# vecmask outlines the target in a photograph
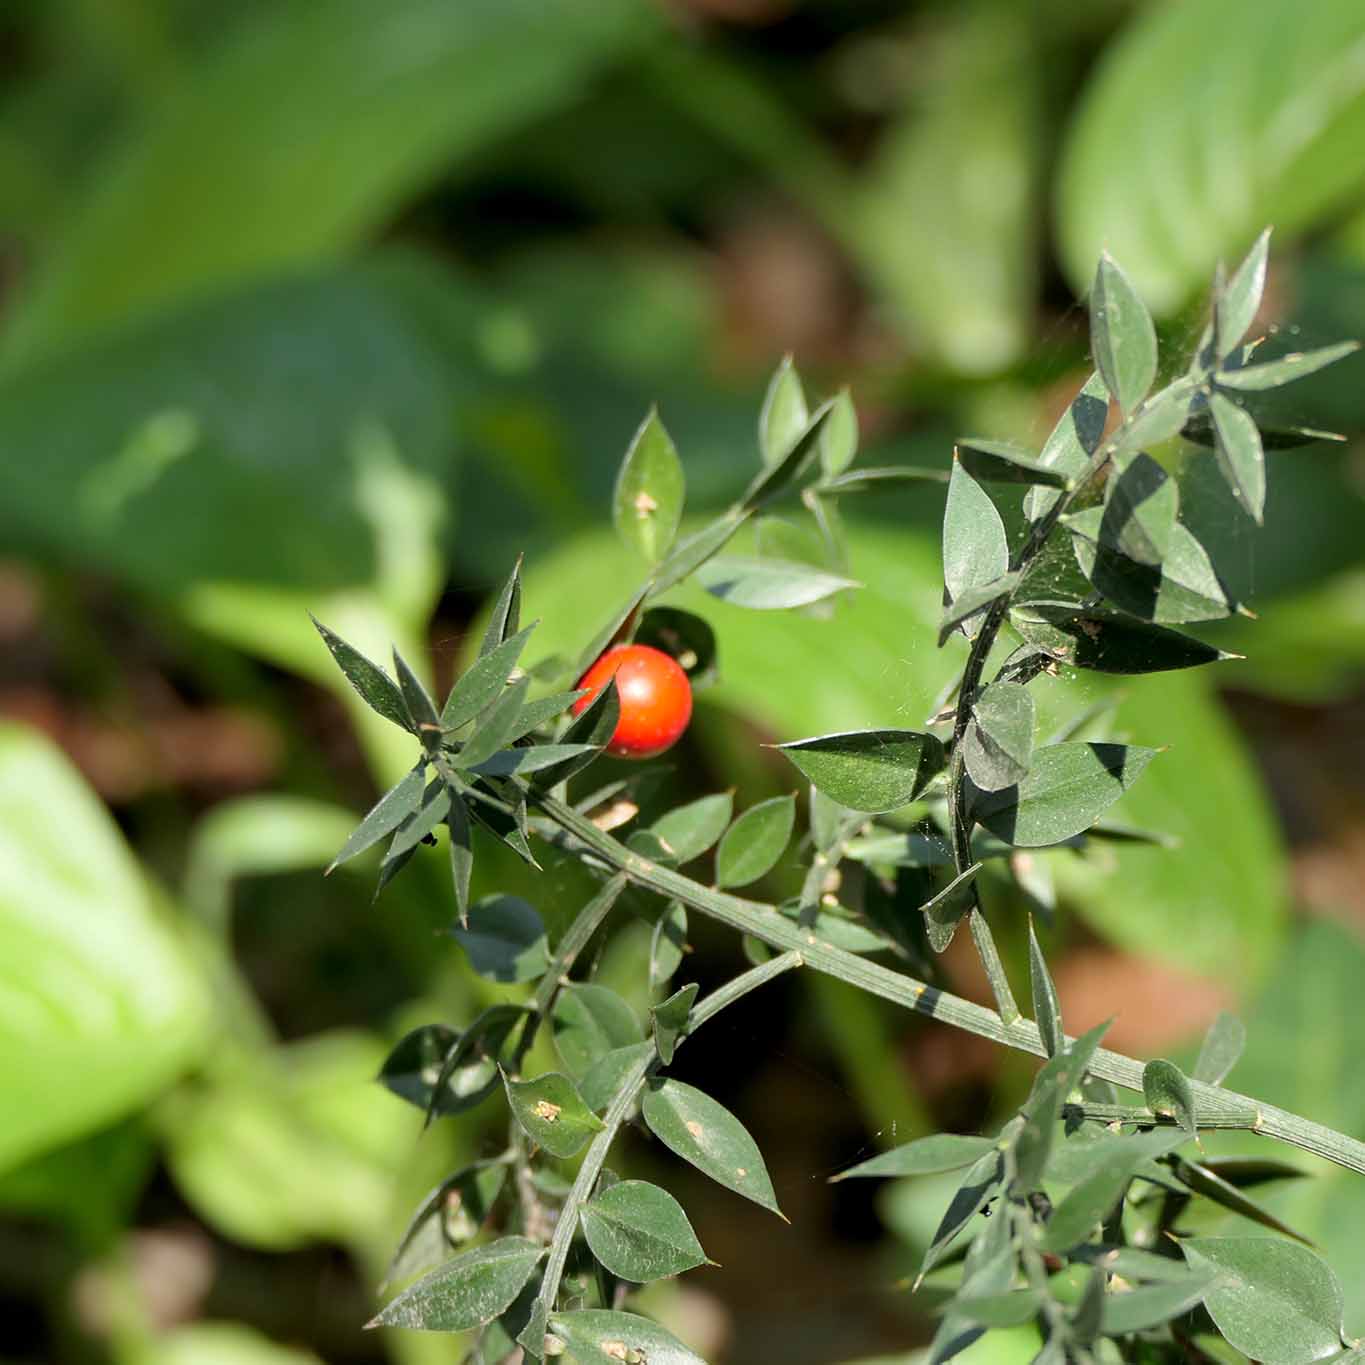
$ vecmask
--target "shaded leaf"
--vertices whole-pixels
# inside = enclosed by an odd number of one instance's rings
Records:
[[[963,1168],[976,1161],[995,1145],[995,1140],[981,1136],[946,1134],[936,1134],[915,1140],[871,1158],[830,1178],[832,1183],[855,1177],[897,1177],[938,1173]]]
[[[329,873],[335,868],[381,840],[416,812],[424,794],[426,763],[424,759],[381,798],[352,833],[327,869]]]
[[[508,1236],[455,1257],[435,1269],[389,1303],[367,1326],[391,1326],[426,1331],[463,1332],[490,1322],[512,1303],[546,1250],[526,1237]]]
[[[1068,1095],[1083,1083],[1087,1068],[1109,1026],[1108,1020],[1096,1026],[1058,1052],[1039,1069],[1021,1118],[1015,1142],[1015,1189],[1028,1194],[1040,1187],[1045,1169],[1049,1169],[1058,1132],[1057,1123]]]
[[[490,617],[480,644],[479,658],[483,659],[510,638],[518,633],[520,619],[522,555],[518,555],[512,570],[494,602]]]
[[[780,1215],[772,1185],[759,1149],[744,1126],[724,1106],[696,1088],[671,1079],[656,1079],[649,1084],[642,1101],[642,1114],[649,1129],[665,1146],[721,1185]]]
[[[525,1017],[526,1011],[520,1006],[499,1003],[482,1011],[446,1053],[433,1082],[429,1068],[424,1068],[413,1076],[416,1101],[425,1109],[427,1124],[437,1117],[463,1112],[483,1102],[497,1087],[499,1058],[512,1032]],[[421,1087],[427,1087],[423,1100]]]
[[[527,641],[535,628],[535,624],[513,634],[479,657],[454,685],[449,693],[440,717],[441,727],[448,732],[456,730],[471,720],[497,699],[516,667]]]
[[[516,1081],[504,1074],[504,1082],[512,1112],[518,1123],[530,1138],[553,1156],[566,1159],[575,1155],[603,1125],[586,1105],[569,1077],[556,1073],[548,1073],[532,1080]]]
[[[917,798],[946,762],[942,741],[930,734],[907,730],[882,729],[841,733],[788,742],[776,746],[822,794],[847,809],[871,813],[883,813],[895,810]]]
[[[919,908],[925,919],[925,928],[930,945],[935,952],[943,953],[949,945],[959,922],[976,904],[975,894],[971,889],[984,864],[978,861],[954,876],[950,882]]]
[[[712,595],[732,605],[759,610],[781,610],[809,605],[829,597],[838,592],[860,586],[856,581],[806,564],[788,560],[754,558],[738,556],[718,556],[709,560],[696,571],[696,580]]]
[[[1157,364],[1157,340],[1151,317],[1129,278],[1105,251],[1100,257],[1090,295],[1091,346],[1097,368],[1123,412],[1130,412],[1147,394],[1155,377]]]
[[[636,1284],[678,1274],[706,1262],[706,1257],[681,1205],[665,1190],[641,1180],[625,1180],[611,1186],[583,1205],[580,1214],[582,1228],[592,1254],[611,1273]]]
[[[595,1062],[609,1051],[640,1041],[643,1035],[639,1020],[627,1002],[608,988],[594,984],[572,983],[558,994],[551,1016],[556,1048],[569,1073],[576,1078],[582,1077]]]
[[[470,907],[466,924],[453,926],[450,932],[465,950],[473,970],[481,976],[500,982],[523,982],[536,979],[544,973],[551,961],[545,926],[539,914],[530,904],[514,896],[495,895],[482,898]]]
[[[1143,451],[1125,457],[1115,456],[1115,470],[1106,487],[1104,507],[1100,515],[1098,542],[1138,564],[1159,567],[1165,559],[1178,513],[1179,499],[1177,484],[1161,465]]]
[[[1028,643],[1060,663],[1104,673],[1133,675],[1200,666],[1234,657],[1191,636],[1100,608],[1084,608],[1074,604],[1038,602],[1011,609],[1010,621]]]
[[[731,819],[733,808],[733,792],[727,792],[702,798],[671,810],[654,822],[651,828],[666,844],[679,864],[688,862],[710,849],[723,834]]]
[[[395,646],[392,652],[396,676],[405,707],[412,723],[412,728],[430,745],[439,734],[440,726],[434,704],[425,686]]]
[[[1308,1239],[1243,1193],[1204,1162],[1196,1162],[1178,1159],[1172,1167],[1176,1176],[1194,1192],[1252,1221],[1306,1245],[1311,1245]]]
[[[1022,684],[1010,682],[996,682],[985,688],[973,704],[971,722],[962,739],[965,766],[974,783],[982,790],[997,790],[1021,782],[1027,774],[1033,750],[1034,706],[1032,696]]]
[[[984,1154],[971,1166],[943,1216],[925,1253],[919,1272],[920,1279],[941,1260],[953,1240],[999,1191],[1003,1170],[1003,1154],[999,1149]]]
[[[466,770],[475,768],[489,760],[504,747],[515,730],[531,684],[530,677],[522,676],[505,688],[489,708],[484,712],[478,727],[451,761],[458,768]],[[566,734],[564,742],[572,742]]]
[[[1031,990],[1035,1020],[1049,1058],[1055,1056],[1065,1043],[1058,996],[1035,932],[1031,915],[1029,921],[1029,957]]]
[[[1219,1013],[1205,1034],[1198,1057],[1192,1072],[1194,1079],[1212,1085],[1221,1085],[1242,1054],[1246,1041],[1246,1028],[1237,1016],[1225,1010]]]
[[[655,409],[651,410],[631,441],[618,474],[613,495],[613,521],[622,539],[651,563],[661,560],[674,540],[681,518],[684,500],[684,473],[675,448]]]
[[[774,867],[787,847],[794,823],[795,801],[793,796],[779,796],[756,804],[740,815],[722,837],[716,853],[716,885],[725,888],[743,886],[759,879]]]
[[[468,811],[463,799],[453,791],[450,796],[450,805],[446,818],[453,888],[457,917],[462,926],[466,926],[468,921],[470,889],[473,865],[471,826]]]
[[[1109,404],[1109,393],[1100,374],[1096,371],[1085,383],[1055,426],[1038,457],[1040,463],[1058,469],[1073,483],[1085,473],[1092,455],[1099,445],[1106,424]],[[1036,485],[1025,495],[1024,508],[1026,516],[1035,521],[1050,510],[1059,496],[1057,492]]]
[[[420,807],[399,826],[387,851],[380,870],[380,888],[388,879],[386,872],[400,860],[405,861],[417,845],[432,835],[437,825],[444,821],[450,808],[450,791],[443,779],[435,778],[427,785]]]
[[[715,631],[706,620],[692,612],[669,606],[655,606],[648,609],[641,618],[635,637],[636,642],[657,648],[676,660],[687,675],[694,690],[715,681],[718,675]]]
[[[600,751],[597,745],[577,743],[548,743],[501,749],[486,760],[469,767],[469,771],[481,776],[503,778],[516,775],[524,777],[573,760],[594,756]]]
[[[369,706],[380,715],[410,732],[416,733],[401,692],[396,683],[374,663],[316,619],[309,616],[332,655],[354,689]]]
[[[694,982],[683,987],[663,1001],[653,1006],[651,1012],[654,1024],[654,1036],[660,1060],[666,1066],[671,1063],[678,1037],[686,1031],[690,1013],[699,989],[698,984]]]
[[[509,1167],[502,1161],[485,1161],[472,1164],[453,1174],[429,1192],[413,1215],[390,1262],[384,1278],[386,1284],[403,1279],[445,1257],[450,1246],[459,1245],[476,1235],[488,1218],[507,1177]]]
[[[1263,523],[1266,480],[1264,452],[1256,422],[1243,408],[1222,394],[1215,392],[1210,397],[1209,404],[1216,438],[1215,449],[1221,471],[1239,505],[1259,524]]]
[[[687,949],[688,919],[686,908],[679,901],[669,902],[656,921],[651,934],[649,962],[649,982],[651,990],[665,985],[677,970]]]
[[[971,476],[980,481],[1042,485],[1063,489],[1069,488],[1070,478],[1058,465],[1045,463],[1020,448],[1005,443],[974,438],[958,438],[955,447],[955,456]]]
[[[1210,1288],[1218,1282],[1218,1274],[1214,1272],[1188,1272],[1181,1276],[1120,1293],[1111,1292],[1105,1296],[1100,1320],[1101,1330],[1107,1335],[1122,1335],[1154,1327],[1186,1313],[1202,1301]]]
[[[964,621],[982,612],[1000,597],[1012,592],[1022,579],[1021,572],[1016,571],[1004,574],[988,583],[964,590],[944,607],[939,626],[938,643],[941,648],[954,629]]]
[[[620,704],[617,680],[614,673],[585,709],[577,715],[561,737],[561,743],[568,745],[587,745],[576,757],[568,758],[536,773],[532,785],[539,790],[545,790],[567,780],[587,766],[610,741],[616,730],[620,715]]]
[[[1132,414],[1115,436],[1114,453],[1118,456],[1131,455],[1175,437],[1185,426],[1199,390],[1199,380],[1193,376],[1185,376],[1152,395]]]
[[[834,405],[832,400],[825,402],[812,414],[808,423],[786,453],[758,474],[743,495],[741,506],[745,512],[749,512],[776,498],[803,474],[816,454],[822,431]]]
[[[836,494],[872,491],[888,483],[907,482],[922,482],[945,483],[949,481],[949,472],[943,469],[908,466],[886,466],[855,469],[840,475],[823,480],[818,487],[822,494]]]
[[[641,1065],[653,1060],[656,1054],[656,1047],[653,1041],[642,1041],[615,1048],[599,1056],[584,1074],[579,1083],[580,1093],[590,1110],[601,1111],[607,1107],[631,1075],[637,1072]]]
[[[959,460],[954,460],[943,521],[943,559],[945,591],[950,604],[968,591],[993,583],[1008,571],[1009,553],[1005,529],[999,513],[981,485],[974,479]],[[972,639],[981,620],[978,612],[960,623],[959,629]]]
[[[1136,746],[1070,742],[1036,749],[1029,774],[1020,784],[995,792],[977,792],[972,795],[972,816],[995,835],[1017,847],[1039,847],[1060,842],[1086,830],[1137,778],[1157,751]]]

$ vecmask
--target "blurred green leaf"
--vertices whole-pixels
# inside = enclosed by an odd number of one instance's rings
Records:
[[[594,984],[572,983],[560,992],[553,1009],[552,1019],[556,1048],[569,1073],[577,1079],[585,1075],[589,1068],[609,1051],[638,1042],[643,1036],[640,1022],[627,1002],[609,988]]]
[[[1102,1332],[1112,1335],[1123,1335],[1151,1328],[1187,1312],[1203,1300],[1210,1288],[1219,1282],[1218,1271],[1209,1271],[1202,1273],[1189,1273],[1180,1278],[1172,1278],[1161,1283],[1105,1295],[1101,1320]]]
[[[1096,71],[1065,141],[1059,185],[1057,227],[1062,257],[1074,286],[1085,283],[1103,246],[1112,251],[1159,313],[1169,315],[1210,277],[1217,259],[1240,249],[1269,221],[1284,235],[1302,229],[1357,194],[1363,174],[1355,152],[1365,120],[1365,81],[1354,55],[1365,32],[1365,13],[1335,0],[1310,0],[1292,13],[1274,4],[1247,5],[1241,0],[1192,0],[1178,5],[1137,11]]]
[[[1362,343],[1356,340],[1347,340],[1305,353],[1292,353],[1276,359],[1218,372],[1217,382],[1220,386],[1240,390],[1256,391],[1274,388],[1312,374],[1359,350]]]
[[[1219,1012],[1205,1034],[1196,1063],[1191,1074],[1195,1079],[1207,1084],[1221,1085],[1244,1051],[1247,1036],[1245,1026],[1237,1016],[1225,1010]]]
[[[675,1048],[680,1035],[686,1031],[689,1016],[699,988],[698,984],[694,982],[684,986],[664,1000],[653,1006],[651,1010],[654,1027],[654,1034],[660,1060],[665,1067],[672,1063]]]
[[[535,908],[515,896],[495,895],[482,898],[469,907],[467,923],[454,925],[449,931],[465,951],[472,969],[480,975],[500,982],[523,982],[536,979],[549,967],[550,957],[544,924]]]
[[[859,435],[857,411],[848,388],[844,387],[835,398],[833,407],[820,437],[820,458],[825,484],[843,474],[854,460],[858,451]]]
[[[945,765],[944,745],[932,734],[906,730],[865,730],[787,742],[776,746],[822,794],[847,809],[873,813],[893,812],[916,798]]]
[[[1205,1307],[1230,1344],[1256,1358],[1297,1365],[1335,1355],[1342,1345],[1342,1291],[1329,1265],[1307,1248],[1273,1237],[1222,1238],[1202,1237],[1182,1239],[1181,1248],[1191,1269],[1219,1273],[1222,1280],[1205,1295]]]
[[[201,1056],[207,1040],[210,1008],[204,979],[103,805],[50,741],[14,724],[0,726],[0,956],[8,1004],[0,1031],[0,1061],[6,1118],[0,1126],[0,1169],[89,1132],[150,1101]]]
[[[672,440],[655,410],[651,410],[634,437],[621,465],[614,491],[612,509],[615,526],[624,541],[651,563],[656,563],[664,557],[674,540],[682,514],[684,498],[684,472]]]
[[[771,378],[759,416],[759,449],[764,465],[775,466],[791,449],[809,421],[809,413],[801,380],[790,354],[783,359]]]
[[[706,1262],[706,1257],[681,1205],[665,1190],[641,1180],[626,1180],[610,1186],[582,1206],[580,1214],[584,1235],[594,1256],[611,1274],[639,1284],[680,1273]]]
[[[716,855],[716,885],[725,888],[743,886],[758,880],[775,866],[787,848],[794,824],[795,798],[788,795],[775,797],[756,804],[737,817],[720,841]]]
[[[239,1322],[215,1322],[202,1320],[176,1327],[164,1333],[159,1333],[145,1351],[139,1350],[135,1365],[322,1365],[321,1358],[309,1351],[279,1344],[251,1327]]]
[[[841,591],[860,586],[856,581],[798,562],[727,555],[713,557],[696,572],[696,579],[709,593],[732,605],[763,610],[778,610],[804,606],[821,601]]]
[[[413,1215],[394,1253],[385,1276],[385,1285],[404,1280],[447,1256],[452,1246],[459,1246],[476,1235],[487,1220],[507,1178],[509,1166],[503,1161],[484,1161],[465,1167],[448,1177],[428,1193]]]
[[[642,1101],[642,1115],[648,1127],[665,1146],[718,1183],[781,1216],[768,1172],[756,1143],[738,1119],[723,1106],[702,1091],[670,1078],[651,1079]]]
[[[522,1289],[546,1248],[522,1236],[506,1236],[450,1259],[391,1301],[368,1325],[396,1327],[427,1331],[464,1332],[489,1322],[507,1308]]]
[[[909,1142],[873,1157],[831,1177],[832,1182],[857,1177],[903,1176],[929,1174],[964,1168],[977,1160],[995,1145],[994,1139],[981,1136],[948,1134],[935,1134]]]

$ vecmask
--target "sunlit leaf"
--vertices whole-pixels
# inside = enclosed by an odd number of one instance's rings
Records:
[[[1100,257],[1090,295],[1091,346],[1097,368],[1124,413],[1130,412],[1146,395],[1156,374],[1157,346],[1155,331],[1150,315],[1129,278],[1105,251]]]
[[[873,813],[890,812],[914,800],[943,768],[946,761],[941,741],[931,734],[905,730],[865,730],[792,741],[776,746],[823,794],[847,809]]]
[[[582,1229],[593,1255],[613,1274],[637,1284],[682,1273],[706,1261],[706,1257],[679,1202],[665,1190],[643,1181],[625,1180],[611,1186],[583,1205],[580,1211]]]
[[[618,532],[626,543],[652,563],[662,560],[675,537],[682,514],[684,497],[684,477],[682,465],[672,441],[655,410],[651,410],[634,437],[619,471],[613,497],[613,518]]]
[[[509,1236],[455,1257],[435,1269],[389,1303],[369,1325],[398,1327],[428,1331],[455,1332],[467,1331],[491,1321],[510,1306],[546,1249],[525,1237]]]
[[[795,804],[793,796],[779,796],[756,804],[740,815],[722,837],[716,853],[716,884],[721,887],[739,887],[757,880],[773,868],[786,850],[794,824]]]
[[[603,1125],[585,1104],[574,1084],[568,1077],[555,1073],[548,1073],[532,1080],[516,1081],[504,1074],[504,1083],[513,1115],[529,1137],[553,1156],[566,1159],[575,1155]]]

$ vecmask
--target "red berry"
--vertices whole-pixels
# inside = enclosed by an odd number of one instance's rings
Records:
[[[591,690],[571,707],[577,715],[593,701],[610,679],[615,675],[620,708],[618,723],[606,750],[620,757],[643,759],[658,756],[678,740],[688,726],[692,710],[691,684],[685,672],[671,656],[648,645],[618,645],[606,651],[581,678],[577,687]]]

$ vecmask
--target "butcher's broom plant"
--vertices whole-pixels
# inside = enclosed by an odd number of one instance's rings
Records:
[[[1106,820],[1106,812],[1160,755],[1161,735],[1130,744],[1038,739],[1032,683],[1079,669],[1126,675],[1213,665],[1227,657],[1183,628],[1239,610],[1210,556],[1181,518],[1177,483],[1151,452],[1182,436],[1215,460],[1243,515],[1260,522],[1265,498],[1265,448],[1320,435],[1258,426],[1256,397],[1344,357],[1354,343],[1264,360],[1252,331],[1266,278],[1266,234],[1236,271],[1214,278],[1209,319],[1190,356],[1162,365],[1152,319],[1117,263],[1101,259],[1089,299],[1094,370],[1039,451],[975,439],[958,442],[945,494],[941,644],[957,633],[969,642],[959,679],[925,726],[793,738],[779,748],[811,786],[800,895],[775,905],[736,894],[766,876],[789,847],[796,807],[786,796],[735,814],[729,794],[702,797],[640,827],[632,781],[595,782],[591,765],[609,745],[626,754],[653,706],[670,735],[686,724],[687,678],[659,701],[618,660],[659,654],[694,681],[713,669],[717,643],[705,621],[656,600],[689,578],[737,605],[802,606],[853,588],[844,574],[837,502],[938,471],[855,467],[858,422],[846,391],[811,410],[789,361],[774,375],[759,421],[759,466],[745,493],[714,522],[678,540],[684,484],[678,455],[656,414],[647,416],[622,465],[613,511],[619,531],[653,566],[563,677],[593,684],[531,698],[518,564],[497,598],[477,657],[439,706],[401,657],[391,676],[320,625],[337,663],[369,706],[413,737],[413,767],[356,828],[338,863],[384,840],[381,887],[443,829],[459,919],[452,929],[476,973],[525,986],[524,999],[418,1029],[395,1048],[380,1079],[438,1122],[493,1104],[505,1112],[506,1149],[450,1175],[416,1210],[389,1279],[406,1286],[377,1314],[376,1324],[468,1334],[470,1362],[566,1359],[589,1365],[699,1365],[697,1354],[629,1305],[636,1286],[707,1263],[684,1208],[664,1187],[614,1175],[606,1164],[623,1126],[634,1122],[723,1187],[781,1216],[761,1152],[738,1119],[703,1091],[669,1075],[676,1052],[723,1010],[786,972],[822,972],[905,1009],[1042,1059],[1026,1100],[996,1132],[924,1136],[843,1172],[836,1179],[957,1172],[959,1183],[918,1270],[944,1293],[929,1360],[945,1362],[992,1329],[1036,1323],[1040,1362],[1211,1360],[1228,1345],[1259,1361],[1356,1358],[1342,1335],[1341,1290],[1329,1265],[1258,1202],[1255,1185],[1296,1173],[1275,1147],[1309,1151],[1365,1175],[1365,1143],[1223,1085],[1243,1046],[1242,1025],[1220,1016],[1190,1073],[1104,1049],[1105,1025],[1071,1038],[1035,927],[1028,924],[1030,997],[1020,1008],[996,947],[983,885],[1027,874],[1016,852],[1146,836]],[[509,895],[470,900],[471,866],[482,839],[499,839],[535,868],[547,847],[582,861],[596,887],[553,944],[536,909]],[[581,967],[626,907],[651,921],[649,1025]],[[811,514],[828,564],[727,553],[738,532],[784,500]],[[689,917],[707,916],[734,931],[734,976],[703,996],[684,970]],[[923,964],[966,929],[995,994],[993,1010],[934,987]],[[1268,1236],[1186,1236],[1181,1219],[1196,1201],[1211,1201],[1258,1223]],[[1200,1131],[1246,1129],[1270,1140],[1257,1160],[1206,1157]],[[542,1030],[552,1034],[560,1066],[533,1066]]]

